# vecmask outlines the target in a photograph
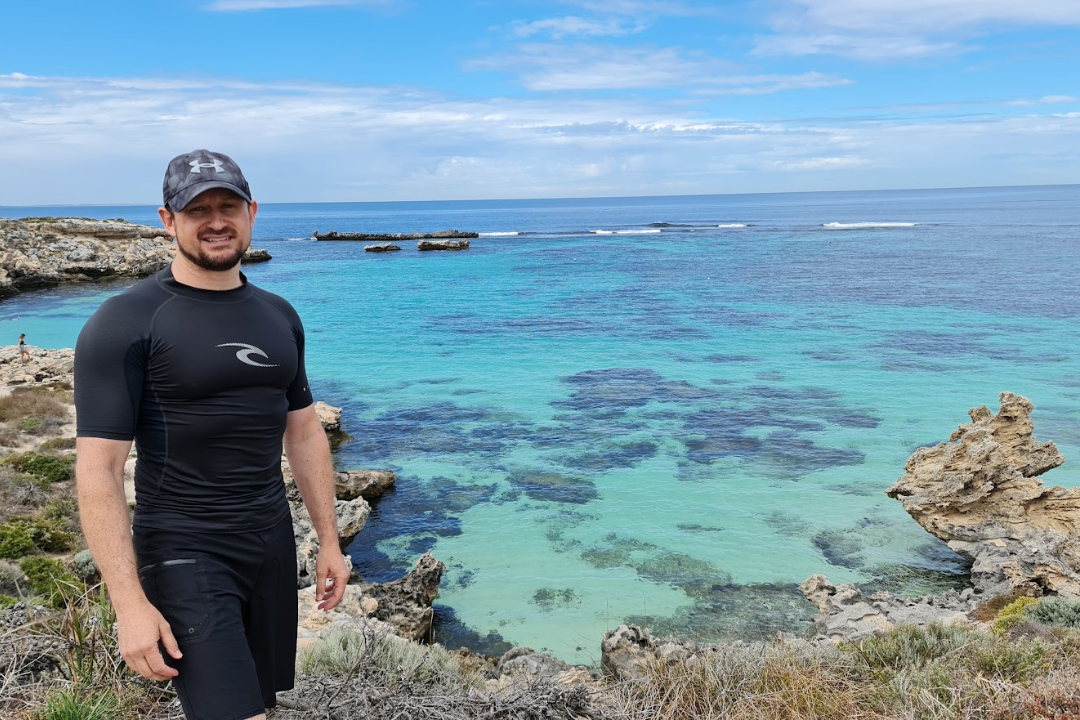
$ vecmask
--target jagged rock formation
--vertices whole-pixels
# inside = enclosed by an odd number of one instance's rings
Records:
[[[680,641],[673,638],[658,640],[653,637],[648,629],[633,625],[623,625],[606,634],[601,643],[601,668],[615,680],[636,680],[646,677],[649,668],[659,662],[684,662],[707,651],[693,643]]]
[[[938,596],[925,596],[917,598],[895,598],[890,593],[883,592],[864,597],[860,589],[852,584],[833,585],[824,575],[815,574],[798,586],[805,596],[818,607],[822,614],[817,620],[818,640],[853,641],[872,635],[888,631],[899,625],[912,624],[923,626],[933,623],[969,623],[969,613],[977,607],[978,599],[972,588],[961,591],[951,590]]]
[[[18,345],[11,345],[0,348],[0,385],[7,386],[28,384],[71,383],[73,375],[74,349],[44,349],[30,346],[31,361],[25,365],[21,363]]]
[[[946,542],[956,552],[972,561],[971,578],[977,593],[988,596],[1017,592],[1035,596],[1050,594],[1080,597],[1080,489],[1044,488],[1038,476],[1064,462],[1053,442],[1038,444],[1033,436],[1032,403],[1026,398],[1006,392],[1000,395],[1000,410],[996,416],[984,406],[970,410],[971,423],[959,426],[948,442],[917,450],[906,463],[904,476],[885,492],[902,503],[906,511],[926,530]]]
[[[384,243],[379,243],[365,246],[364,248],[365,252],[387,252],[400,251],[401,247],[392,243],[386,242]]]
[[[360,584],[360,592],[365,597],[374,599],[377,604],[372,616],[395,627],[401,636],[417,641],[430,642],[432,637],[434,614],[432,604],[437,595],[445,565],[426,552],[417,562],[413,570],[399,580],[385,583]]]
[[[10,296],[22,290],[56,285],[65,282],[91,281],[111,277],[139,277],[151,274],[169,263],[173,256],[173,242],[163,229],[116,220],[97,220],[68,218],[50,219],[0,220],[0,297]]]
[[[418,251],[455,250],[462,250],[467,249],[471,246],[468,240],[423,240],[417,243]]]
[[[479,234],[475,232],[464,232],[453,229],[427,233],[416,232],[412,233],[340,233],[336,232],[320,233],[316,230],[313,234],[316,240],[325,241],[357,241],[388,242],[406,240],[441,239],[478,238]]]
[[[268,251],[264,249],[250,248],[244,253],[241,259],[241,264],[249,264],[265,262],[271,260],[272,257]]]

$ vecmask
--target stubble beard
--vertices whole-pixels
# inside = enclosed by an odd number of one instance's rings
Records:
[[[232,269],[237,265],[250,245],[250,241],[227,255],[209,256],[202,248],[200,239],[200,245],[197,253],[193,253],[186,249],[182,243],[177,242],[178,251],[189,261],[198,267],[210,271],[218,272]]]

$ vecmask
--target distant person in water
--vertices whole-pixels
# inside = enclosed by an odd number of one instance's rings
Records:
[[[325,611],[339,603],[349,577],[336,526],[333,468],[326,436],[316,415],[305,372],[305,331],[293,307],[280,297],[252,285],[240,271],[241,256],[249,247],[257,206],[239,166],[227,155],[198,150],[174,158],[167,167],[159,216],[178,247],[172,265],[103,303],[80,333],[75,352],[75,399],[77,414],[77,485],[82,526],[116,611],[120,652],[131,669],[150,680],[172,680],[188,720],[264,720],[277,692],[293,688],[298,613],[296,551],[281,465],[283,448],[319,538],[315,598]],[[124,489],[124,467],[134,439],[137,448],[134,521],[130,523]]]
[[[25,333],[19,335],[18,345],[21,363],[24,364],[28,364],[31,360],[25,340]]]

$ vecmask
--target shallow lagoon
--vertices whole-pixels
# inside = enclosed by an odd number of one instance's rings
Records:
[[[393,468],[399,476],[397,491],[383,499],[352,550],[359,569],[373,581],[399,577],[426,550],[448,564],[439,600],[441,641],[491,651],[525,644],[573,661],[597,661],[602,632],[628,620],[702,640],[807,630],[811,609],[794,587],[813,572],[908,594],[963,583],[963,564],[883,494],[916,447],[945,440],[971,407],[995,404],[1004,389],[1032,398],[1038,439],[1057,442],[1068,462],[1045,477],[1049,484],[1080,485],[1080,332],[1075,321],[1080,271],[1080,185],[1064,187],[518,202],[267,205],[260,209],[255,241],[276,259],[244,270],[253,281],[292,300],[308,326],[309,370],[318,398],[345,408],[344,426],[356,439],[337,454],[340,468]],[[84,319],[116,285],[35,292],[0,303],[0,328],[44,347],[71,346]],[[485,233],[467,252],[366,254],[358,244],[293,240],[321,231],[432,231],[451,227]],[[157,222],[153,208],[0,208],[0,216],[69,214]]]

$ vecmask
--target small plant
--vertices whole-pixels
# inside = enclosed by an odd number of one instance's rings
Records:
[[[23,558],[18,566],[27,577],[30,588],[34,593],[44,598],[54,607],[60,608],[64,606],[66,598],[85,589],[76,576],[70,571],[58,560],[36,556]]]
[[[75,450],[76,442],[74,437],[56,437],[45,441],[39,446],[39,450],[48,451]]]
[[[35,715],[35,720],[113,720],[120,717],[123,709],[119,700],[109,689],[91,689],[84,692],[79,687],[55,691],[46,698],[46,707]]]
[[[1008,630],[1022,623],[1026,618],[1028,608],[1038,603],[1038,599],[1030,597],[1020,597],[1015,600],[1003,608],[997,615],[993,622],[992,627],[993,632],[999,635],[1003,634]]]
[[[1080,629],[1080,600],[1069,599],[1056,596],[1050,596],[1039,599],[1037,603],[1027,608],[1027,615],[1033,621],[1049,625],[1076,629]]]
[[[69,480],[73,476],[74,456],[60,457],[52,455],[43,455],[32,452],[28,452],[7,457],[5,462],[15,469],[29,476],[41,487],[46,488],[57,482]]]
[[[0,608],[4,608],[9,607],[17,603],[18,599],[9,595],[0,594]]]
[[[33,537],[28,526],[22,521],[9,521],[0,526],[0,558],[17,559],[33,553],[36,548]]]

